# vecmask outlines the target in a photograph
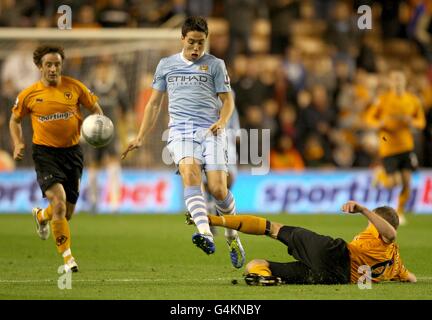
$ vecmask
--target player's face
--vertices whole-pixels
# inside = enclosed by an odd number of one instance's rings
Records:
[[[182,36],[183,46],[183,52],[184,56],[187,60],[194,61],[201,57],[204,51],[207,38],[204,32],[194,31],[189,31],[184,38]]]
[[[62,59],[59,53],[48,53],[42,57],[40,70],[42,74],[42,79],[46,81],[50,85],[57,85],[60,79],[62,67]]]
[[[406,80],[405,75],[401,72],[392,72],[390,76],[390,83],[392,90],[396,91],[397,92],[401,92],[405,91],[406,85]]]

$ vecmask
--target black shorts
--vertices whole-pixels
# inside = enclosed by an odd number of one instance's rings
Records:
[[[46,190],[56,183],[62,184],[66,194],[66,199],[68,203],[76,204],[79,194],[79,185],[83,169],[83,154],[80,146],[76,145],[68,148],[57,148],[33,144],[33,151],[32,155],[34,161],[37,178],[38,183],[42,191],[44,198]]]
[[[341,238],[334,239],[328,236],[323,236],[306,229],[298,227],[283,226],[278,233],[277,239],[288,246],[288,253],[294,257],[298,261],[285,263],[281,263],[268,261],[272,275],[281,277],[285,283],[306,284],[345,284],[350,283],[350,258],[347,243]]]
[[[418,164],[417,157],[415,153],[411,151],[412,152],[407,152],[386,157],[383,157],[382,160],[385,171],[389,174],[406,169],[413,171],[417,170]]]

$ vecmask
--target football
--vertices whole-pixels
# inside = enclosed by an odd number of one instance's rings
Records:
[[[99,148],[108,145],[112,139],[114,135],[114,126],[111,120],[107,117],[103,115],[90,115],[84,119],[81,130],[81,134],[87,143],[96,148]]]

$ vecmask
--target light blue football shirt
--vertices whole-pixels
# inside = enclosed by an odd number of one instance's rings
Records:
[[[219,59],[212,55],[205,53],[197,60],[193,62],[188,60],[183,57],[182,53],[178,53],[171,56],[161,59],[157,67],[154,77],[152,87],[159,91],[168,91],[168,105],[170,118],[169,125],[171,138],[175,134],[192,135],[200,128],[208,128],[214,123],[219,120],[219,115],[222,103],[216,94],[231,91],[230,80],[223,60]]]

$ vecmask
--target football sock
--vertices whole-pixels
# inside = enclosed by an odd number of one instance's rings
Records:
[[[401,192],[398,199],[398,209],[397,211],[399,215],[403,215],[403,214],[405,210],[405,206],[410,196],[410,189],[408,188],[404,188]]]
[[[207,215],[207,209],[205,201],[200,186],[188,186],[184,188],[184,198],[186,206],[194,222],[198,229],[199,233],[213,236],[210,230],[209,223]]]
[[[224,200],[217,200],[216,198],[216,209],[218,213],[218,215],[235,215],[236,213],[236,209],[235,200],[230,190],[228,190],[228,193]],[[235,230],[229,229],[225,229],[225,237],[228,239],[233,239],[237,236],[237,232]]]
[[[62,253],[63,258],[65,263],[67,263],[72,257],[71,251],[72,250],[68,249]]]
[[[261,264],[257,264],[249,269],[249,273],[252,273],[257,274],[263,276],[270,276],[272,275],[271,271],[269,267]]]
[[[264,235],[268,233],[267,228],[267,219],[250,215],[232,216],[226,216],[209,216],[208,218],[212,226],[221,226],[239,231],[248,234],[260,235]]]
[[[37,216],[39,223],[42,223],[46,221],[51,221],[52,217],[52,209],[51,205],[48,205],[48,207],[39,211],[37,215]]]
[[[69,224],[65,217],[59,220],[52,220],[51,223],[51,227],[53,236],[57,247],[57,251],[61,254],[65,253],[68,250],[70,250],[70,231]]]

